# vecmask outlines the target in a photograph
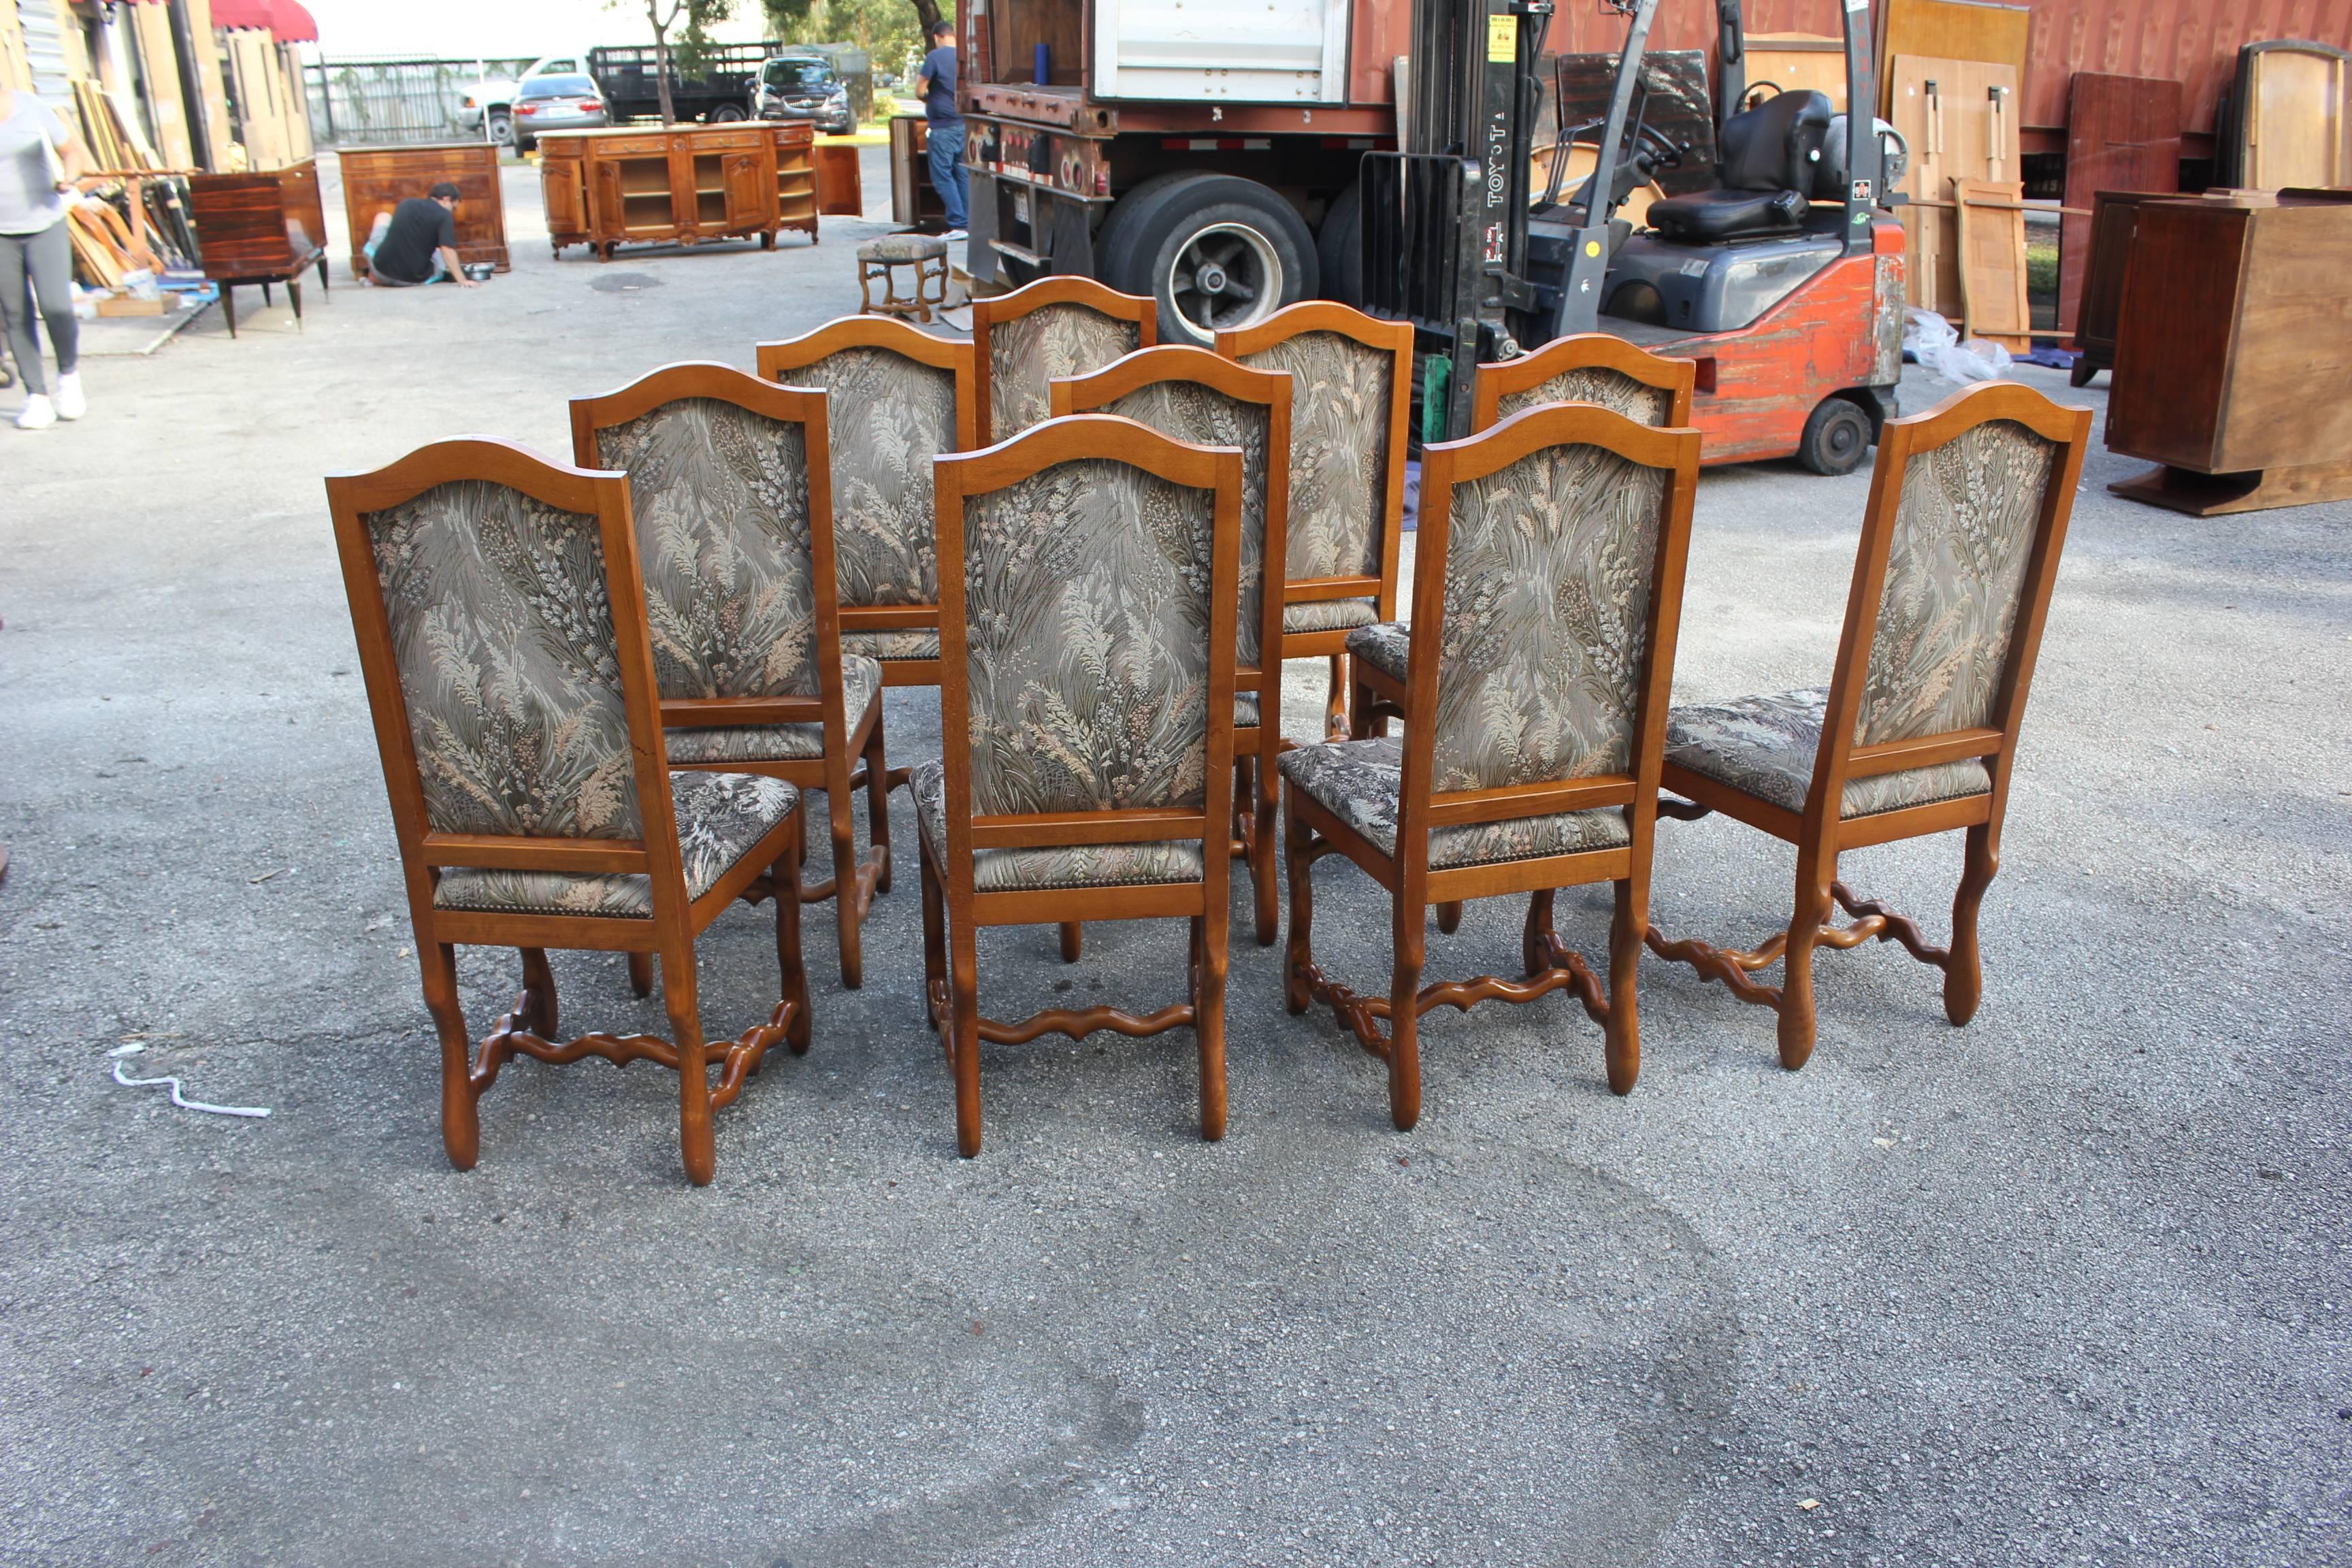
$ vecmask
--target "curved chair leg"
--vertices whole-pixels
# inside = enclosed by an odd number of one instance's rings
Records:
[[[1835,876],[1835,857],[1827,857],[1827,865],[1811,849],[1801,851],[1793,910],[1783,957],[1784,976],[1778,1029],[1779,1051],[1782,1066],[1791,1071],[1803,1068],[1814,1048],[1816,1030],[1811,961],[1820,933],[1832,909],[1831,885]]]
[[[519,1005],[520,1021],[528,1031],[551,1041],[559,1039],[559,1005],[555,982],[543,948],[519,949],[523,969],[523,993]]]
[[[1968,830],[1963,877],[1953,905],[1953,937],[1942,994],[1948,1017],[1955,1026],[1969,1023],[1980,1001],[1981,981],[1978,919],[1981,899],[1998,872],[1999,850],[1990,825],[1979,825]]]
[[[950,931],[950,1003],[952,1056],[959,1152],[968,1159],[981,1152],[982,1126],[979,1068],[979,1018],[976,997],[976,932],[967,925]]]
[[[471,1170],[478,1161],[479,1142],[478,1110],[471,1081],[472,1049],[458,994],[453,944],[420,945],[419,953],[424,994],[439,1037],[443,1060],[442,1115],[445,1147],[452,1165],[458,1170]]]
[[[1276,866],[1277,815],[1277,777],[1261,754],[1254,767],[1253,826],[1249,864],[1253,896],[1254,936],[1258,946],[1272,946],[1278,934],[1278,891]]]
[[[1411,1131],[1418,1122],[1422,1099],[1421,1070],[1417,1042],[1417,996],[1424,957],[1424,907],[1417,900],[1409,905],[1401,895],[1394,907],[1393,927],[1395,942],[1391,991],[1388,1047],[1389,1090],[1392,1123],[1398,1131]]]
[[[1066,963],[1072,963],[1078,961],[1083,952],[1083,922],[1066,921],[1059,925],[1059,950],[1061,961]]]
[[[1199,1050],[1201,1135],[1204,1141],[1218,1142],[1224,1136],[1227,1116],[1227,1093],[1225,1066],[1224,1005],[1228,964],[1226,919],[1222,910],[1213,909],[1207,918],[1192,921],[1196,1034]]]
[[[879,868],[875,885],[876,894],[886,894],[891,889],[891,868],[888,813],[888,772],[885,752],[883,726],[878,717],[870,736],[865,757],[869,822],[868,836],[870,848],[879,852]]]
[[[1289,922],[1285,963],[1285,996],[1287,1012],[1294,1016],[1304,1014],[1313,999],[1304,974],[1313,963],[1311,950],[1312,901],[1311,859],[1307,852],[1308,830],[1294,811],[1285,810],[1284,848],[1290,899]],[[1285,784],[1285,800],[1287,806],[1289,786]]]
[[[922,910],[925,971],[924,1000],[927,1021],[936,1030],[940,1025],[940,1012],[936,998],[948,975],[945,939],[944,903],[939,872],[919,834],[919,873]]]
[[[1614,883],[1615,902],[1611,933],[1609,972],[1609,1013],[1604,1027],[1604,1062],[1612,1091],[1622,1096],[1633,1090],[1641,1069],[1636,977],[1647,927],[1646,891],[1630,879]]]
[[[695,1185],[708,1185],[715,1176],[715,1145],[704,1039],[699,1020],[697,982],[691,946],[680,953],[664,952],[662,962],[666,1007],[677,1052],[680,1086],[680,1131],[683,1163],[689,1179]]]
[[[650,952],[633,952],[626,954],[628,978],[633,996],[643,998],[650,994],[653,983],[653,958]]]
[[[858,881],[852,805],[849,790],[843,786],[826,789],[831,833],[835,908],[843,984],[853,991],[862,986],[862,925],[865,910],[856,894]]]
[[[1464,903],[1460,900],[1439,902],[1435,907],[1437,927],[1442,933],[1452,934],[1458,930],[1463,916]]]
[[[1532,892],[1523,931],[1522,962],[1524,975],[1533,978],[1549,968],[1549,949],[1553,928],[1555,889],[1542,889]]]
[[[812,1037],[811,1002],[803,952],[800,900],[789,892],[800,883],[800,853],[797,835],[788,835],[786,847],[772,867],[771,877],[780,894],[772,899],[776,914],[776,947],[780,968],[780,997],[796,1004],[786,1035],[786,1047],[795,1056],[806,1055]]]
[[[1334,741],[1344,741],[1351,738],[1353,731],[1349,714],[1348,700],[1351,680],[1349,657],[1342,652],[1329,655],[1329,684],[1328,689],[1325,739]]]

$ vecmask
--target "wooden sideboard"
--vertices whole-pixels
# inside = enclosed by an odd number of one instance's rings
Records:
[[[189,176],[189,214],[206,278],[219,285],[225,317],[232,337],[236,337],[235,289],[241,285],[261,285],[267,300],[271,284],[287,283],[299,326],[302,315],[299,275],[315,264],[322,289],[327,287],[328,267],[320,193],[314,161],[305,161],[268,173],[199,174]]]
[[[2344,257],[2352,256],[2352,191],[2289,191],[2142,200],[2123,287],[2105,437],[2111,450],[2164,466],[2109,488],[2126,497],[2203,516],[2352,497],[2352,403],[2339,395],[2352,381],[2352,321],[2342,309]]]
[[[503,215],[498,147],[484,143],[466,143],[343,148],[340,156],[352,271],[362,278],[368,269],[363,248],[377,214],[394,210],[404,198],[426,196],[436,184],[446,182],[457,185],[461,195],[455,217],[458,253],[465,263],[488,262],[502,273],[511,268]]]
[[[929,179],[928,162],[928,122],[923,115],[894,116],[889,126],[889,152],[893,210],[892,221],[901,226],[937,234],[946,230],[944,204]]]
[[[571,245],[587,245],[606,261],[621,244],[693,244],[710,239],[756,237],[771,249],[780,230],[796,227],[816,243],[819,223],[813,127],[806,123],[737,122],[714,126],[681,126],[545,133],[540,137],[541,176],[552,251],[558,256]]]

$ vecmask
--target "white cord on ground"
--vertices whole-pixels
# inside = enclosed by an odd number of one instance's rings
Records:
[[[189,1100],[183,1095],[182,1080],[176,1076],[169,1075],[154,1078],[134,1079],[124,1076],[121,1058],[141,1052],[145,1047],[134,1045],[118,1047],[108,1055],[116,1058],[112,1063],[112,1078],[119,1086],[131,1087],[169,1086],[171,1101],[177,1107],[207,1113],[247,1118],[267,1118],[272,1113],[268,1108],[232,1107]]]

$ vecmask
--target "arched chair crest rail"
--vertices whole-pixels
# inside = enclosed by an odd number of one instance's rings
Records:
[[[1087,374],[1127,354],[1157,344],[1156,305],[1151,299],[1121,293],[1092,279],[1076,276],[1050,276],[1005,295],[977,298],[971,302],[977,409],[983,444],[1003,442],[1050,416],[1050,383],[1055,379]]]

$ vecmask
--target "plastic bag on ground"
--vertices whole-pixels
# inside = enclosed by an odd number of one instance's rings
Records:
[[[2013,362],[2008,351],[1999,344],[1975,338],[1960,342],[1956,328],[1939,313],[1906,306],[1901,343],[1907,356],[1949,380],[1964,384],[2003,377]]]

